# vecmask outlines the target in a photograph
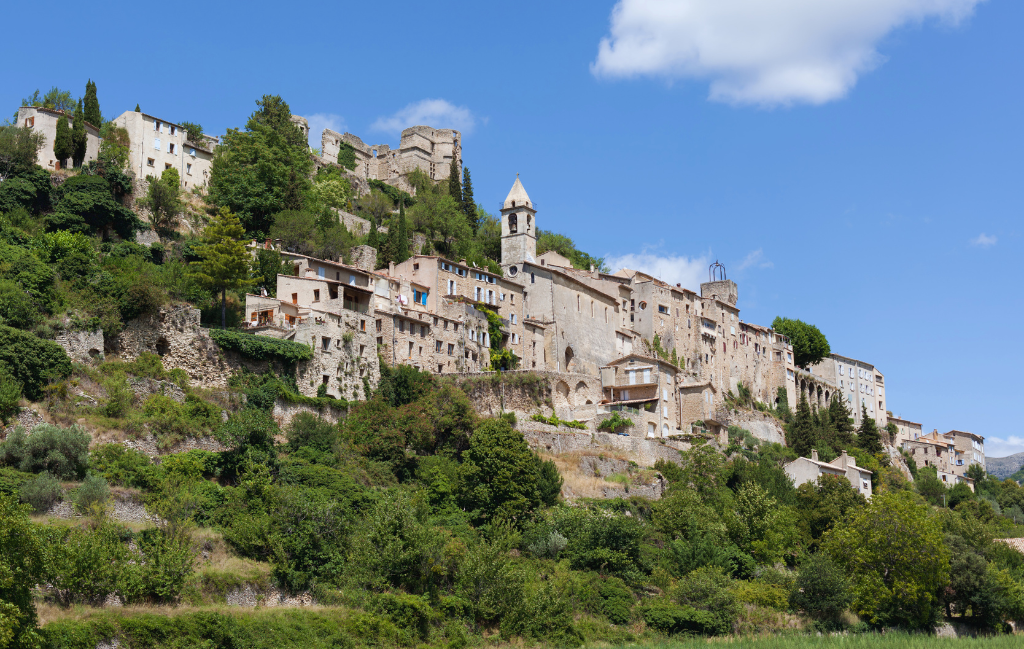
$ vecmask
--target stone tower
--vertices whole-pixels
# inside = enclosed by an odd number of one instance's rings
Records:
[[[537,240],[535,219],[536,211],[517,174],[516,180],[504,202],[501,212],[502,233],[501,238],[502,265],[516,264],[535,261]]]

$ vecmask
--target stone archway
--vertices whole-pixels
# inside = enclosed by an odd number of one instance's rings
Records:
[[[586,383],[581,380],[576,385],[574,391],[574,402],[577,404],[582,404],[589,401],[587,397],[589,389]]]
[[[563,381],[558,381],[556,384],[554,394],[555,411],[560,407],[571,407],[570,394],[570,389],[567,383]]]
[[[567,346],[565,349],[564,356],[565,365],[563,371],[567,372],[572,371],[572,363],[575,357],[575,353],[571,346]]]

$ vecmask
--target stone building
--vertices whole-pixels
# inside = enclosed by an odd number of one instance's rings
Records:
[[[809,368],[813,375],[822,377],[838,388],[840,394],[846,399],[848,407],[853,415],[856,427],[861,425],[862,407],[867,410],[868,416],[874,418],[879,428],[884,428],[888,422],[884,380],[884,376],[873,364],[832,353],[828,358]]]
[[[634,354],[614,360],[600,369],[604,411],[609,412],[619,411],[646,432],[647,437],[667,437],[681,432],[683,424],[681,420],[681,392],[677,386],[678,367],[666,361]]]
[[[160,177],[165,169],[177,168],[183,189],[205,186],[209,180],[214,148],[219,144],[219,139],[204,135],[198,143],[190,139],[188,133],[176,124],[141,112],[127,111],[113,120],[115,124],[126,129],[129,137],[129,167],[139,180],[149,176]]]
[[[55,170],[60,168],[60,162],[56,158],[54,152],[54,143],[56,135],[56,125],[61,116],[67,116],[69,128],[73,126],[74,115],[41,107],[23,106],[18,109],[17,124],[43,134],[45,139],[43,146],[37,153],[37,164],[45,169]],[[90,162],[97,159],[100,140],[99,127],[86,122],[86,154],[83,162]]]
[[[972,464],[979,464],[982,469],[986,468],[984,444],[984,437],[973,433],[954,429],[946,433],[946,438],[952,438],[957,455],[957,461],[953,469],[961,477]]]
[[[888,423],[893,423],[897,429],[896,438],[890,441],[896,447],[902,447],[903,443],[909,441],[915,441],[923,435],[921,423],[914,422],[897,417],[888,417]]]
[[[388,144],[367,145],[358,137],[350,133],[341,134],[329,129],[324,130],[322,136],[322,157],[329,162],[336,162],[342,142],[352,147],[356,161],[355,176],[370,180],[379,180],[410,193],[416,193],[406,178],[415,169],[421,170],[434,180],[447,180],[452,160],[456,160],[460,175],[462,167],[461,132],[449,129],[437,129],[427,126],[415,126],[403,130],[398,148],[393,149]]]
[[[845,450],[833,462],[829,463],[819,461],[817,450],[813,450],[810,458],[802,457],[786,465],[784,469],[796,487],[808,482],[815,483],[821,475],[833,475],[846,478],[857,491],[866,498],[870,499],[872,494],[872,471],[857,466],[854,458],[848,455]]]

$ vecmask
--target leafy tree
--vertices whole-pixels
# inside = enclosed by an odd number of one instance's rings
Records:
[[[71,362],[64,350],[54,342],[38,338],[30,333],[9,327],[0,325],[0,373],[5,373],[21,384],[25,397],[30,400],[37,401],[43,397],[42,389],[48,384],[68,377],[71,373]]]
[[[508,421],[501,419],[489,419],[480,424],[476,429],[470,441],[470,447],[463,455],[463,462],[460,472],[461,482],[459,498],[464,510],[472,512],[475,519],[483,523],[505,520],[515,523],[522,522],[527,513],[536,508],[541,503],[538,485],[538,462],[520,433],[512,428]]]
[[[266,95],[257,102],[258,110],[250,116],[245,131],[229,130],[214,155],[209,186],[209,196],[214,203],[237,214],[246,231],[262,237],[270,228],[272,215],[288,209],[301,209],[303,200],[311,186],[309,179],[312,171],[312,164],[305,139],[296,125],[290,121],[290,111],[287,104],[277,96]]]
[[[159,179],[152,176],[147,177],[149,184],[146,196],[139,200],[139,204],[149,210],[152,215],[152,223],[155,229],[164,234],[169,234],[173,232],[179,216],[184,212],[185,206],[181,196],[181,186],[180,176],[177,169],[169,168],[164,170]]]
[[[811,546],[816,548],[821,537],[852,511],[866,505],[867,501],[851,484],[845,477],[826,474],[819,477],[816,483],[804,483],[797,488],[797,501],[798,525],[805,537],[811,541]]]
[[[140,108],[140,104],[139,106],[138,102],[135,108],[134,112],[138,112],[137,113],[141,112]]]
[[[309,412],[304,412],[298,414],[293,418],[285,432],[289,447],[293,451],[303,447],[308,447],[321,452],[330,452],[338,442],[338,432],[336,427],[329,422]]]
[[[785,426],[788,446],[792,448],[797,455],[803,457],[809,456],[812,449],[816,447],[818,442],[810,408],[805,394],[802,391],[800,400],[793,420]]]
[[[841,568],[834,563],[826,553],[819,553],[809,557],[800,568],[793,590],[791,601],[794,607],[804,610],[814,619],[827,622],[837,623],[843,613],[852,602],[849,581]]]
[[[539,474],[539,480],[538,484],[541,502],[547,506],[552,506],[556,504],[561,492],[561,488],[563,484],[563,479],[558,472],[557,465],[551,460],[540,461]]]
[[[20,400],[22,396],[22,384],[6,373],[0,372],[0,424],[7,426],[13,416],[18,413]]]
[[[45,136],[39,130],[13,125],[15,126],[0,126],[0,184],[13,177],[31,170],[36,164],[38,152],[45,146]],[[0,212],[5,210],[0,204]]]
[[[42,581],[44,574],[42,545],[29,520],[27,508],[18,504],[15,498],[9,495],[0,495],[0,646],[21,649],[41,646],[42,640],[36,630],[37,617],[31,590]]]
[[[578,249],[572,239],[567,236],[537,229],[537,251],[539,255],[552,249],[570,260],[573,268],[588,270],[591,266],[602,272],[609,272],[603,258],[596,258]]]
[[[337,157],[337,164],[348,170],[354,170],[356,167],[356,161],[355,150],[353,146],[347,142],[341,141],[339,144],[339,151]]]
[[[249,279],[249,255],[246,250],[244,240],[246,234],[237,217],[224,206],[205,229],[203,238],[204,244],[197,249],[201,260],[192,263],[195,277],[214,292],[220,292],[222,296],[221,315],[222,328],[226,328],[226,290],[243,287]]]
[[[56,158],[62,165],[66,165],[66,160],[71,157],[75,152],[75,144],[71,130],[66,115],[61,115],[58,119],[56,126],[56,131],[54,141],[54,154]]]
[[[87,83],[84,100],[84,117],[85,121],[98,128],[103,127],[103,121],[98,100],[96,84],[90,78]]]
[[[22,100],[21,105],[26,106],[30,106],[41,107],[57,111],[68,111],[73,110],[75,106],[75,102],[70,91],[61,90],[55,86],[48,91],[44,95],[40,95],[40,91],[37,88],[31,96]]]
[[[24,472],[38,473],[46,471],[62,479],[68,480],[81,479],[86,475],[89,460],[88,456],[89,434],[76,425],[66,429],[50,424],[39,424],[33,428],[30,435],[26,435],[24,429],[20,427],[11,433],[6,441],[0,443],[0,462],[7,466],[13,466]]]
[[[862,405],[862,413],[861,424],[857,432],[857,445],[869,454],[875,454],[883,451],[879,430],[873,418],[868,416],[866,406]]]
[[[335,167],[325,167],[320,170],[315,177],[312,189],[310,210],[327,216],[337,222],[337,215],[330,209],[346,209],[352,196],[352,189],[349,179],[341,175],[340,171]]]
[[[104,171],[110,169],[124,173],[128,167],[130,139],[127,129],[118,126],[113,122],[107,122],[102,126],[100,134],[101,140],[97,157],[99,165]]]
[[[948,583],[950,562],[949,553],[943,541],[941,525],[926,505],[918,503],[914,495],[904,491],[875,494],[867,507],[857,510],[825,535],[823,546],[828,555],[845,569],[851,578],[855,612],[873,625],[923,628],[933,624],[940,589]]]
[[[465,215],[475,235],[478,229],[477,207],[475,203],[474,195],[470,173],[468,167],[463,167],[462,195],[462,211]]]
[[[134,239],[135,231],[147,228],[133,211],[123,205],[114,190],[124,189],[122,186],[112,187],[112,181],[117,181],[115,170],[109,170],[106,178],[84,173],[70,178],[54,191],[54,211],[46,217],[48,231],[65,230],[89,233],[102,233],[105,237],[112,233],[122,238],[129,240]]]
[[[448,195],[459,205],[463,205],[463,197],[458,161],[453,157],[450,165],[448,181]]]
[[[202,145],[205,142],[203,137],[204,133],[203,127],[198,123],[183,121],[179,125],[186,133],[186,140],[196,144]]]
[[[918,475],[914,482],[915,489],[924,499],[934,506],[946,506],[948,494],[946,485],[937,477],[937,468],[933,466],[927,466],[918,468]]]
[[[74,112],[74,118],[72,128],[72,133],[73,151],[72,155],[74,168],[81,167],[86,156],[87,146],[87,134],[82,100],[80,98]]]
[[[268,296],[276,297],[277,274],[291,274],[293,266],[284,261],[281,255],[277,250],[260,248],[252,261],[251,275],[254,286],[265,289]]]
[[[772,327],[775,331],[788,337],[793,346],[795,356],[794,361],[797,366],[806,368],[821,361],[831,353],[829,344],[825,336],[816,326],[794,319],[784,318],[778,315],[773,322]]]
[[[672,592],[672,598],[687,610],[688,625],[694,632],[711,635],[723,635],[731,632],[734,623],[740,612],[740,605],[730,588],[731,579],[718,568],[708,566],[694,571],[679,581]]]

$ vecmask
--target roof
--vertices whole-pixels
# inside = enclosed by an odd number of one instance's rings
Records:
[[[366,287],[347,283],[343,281],[317,276],[298,276],[278,274],[278,277],[283,277],[290,279],[309,281],[316,281],[336,285],[345,289],[353,289],[360,292],[374,294],[374,288]]]
[[[520,180],[518,173],[516,179],[510,191],[503,204],[503,208],[511,208],[519,206],[524,206],[532,209],[533,205]]]
[[[947,432],[946,435],[952,434],[957,435],[966,435],[971,437],[976,438],[980,441],[984,441],[984,437],[967,431],[963,431],[954,429]]]
[[[64,116],[73,122],[74,116],[70,112],[55,110],[39,106],[24,106],[21,108],[29,108],[57,116]],[[99,132],[100,128],[86,121],[85,124],[98,132]]]
[[[664,365],[670,368],[674,371],[679,371],[678,367],[669,362],[664,360],[633,353],[614,360],[608,363],[605,367],[617,366],[631,359],[641,360],[648,363]]]
[[[891,416],[887,418],[890,421],[894,421],[901,422],[918,426],[922,426],[922,424],[901,418],[899,417]]]

